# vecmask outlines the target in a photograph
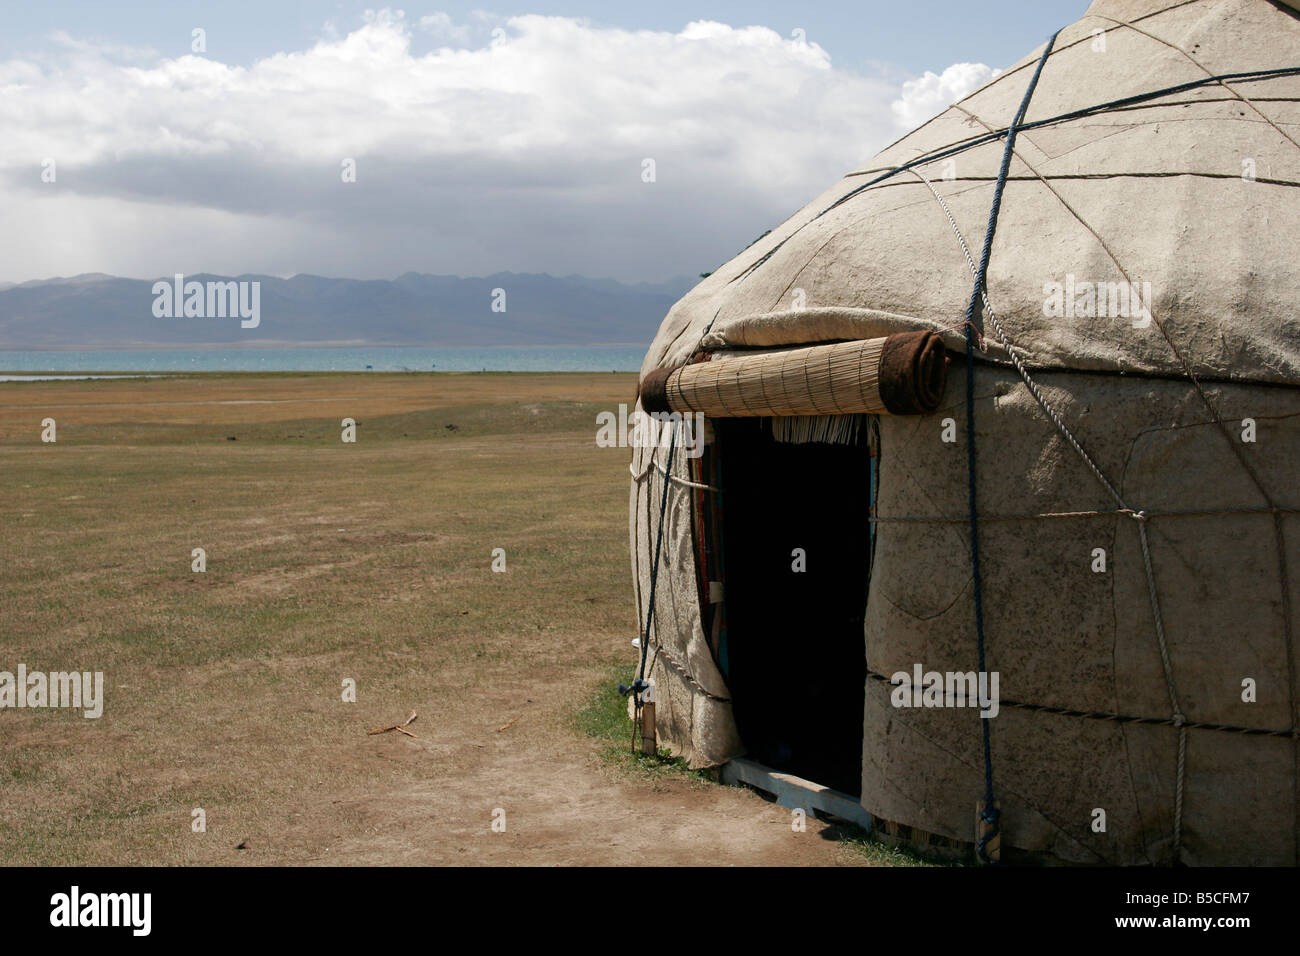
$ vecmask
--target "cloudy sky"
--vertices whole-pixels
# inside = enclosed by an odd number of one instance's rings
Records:
[[[0,172],[4,189],[0,282],[97,272],[142,277],[199,272],[392,277],[407,271],[484,275],[499,271],[568,273],[652,281],[710,270],[879,149],[983,82],[1082,13],[1086,0],[971,3],[967,0],[781,4],[696,3],[536,5],[479,9],[473,4],[368,8],[347,2],[13,4],[0,45]]]

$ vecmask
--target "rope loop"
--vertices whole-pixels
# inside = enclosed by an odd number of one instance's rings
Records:
[[[979,814],[981,820],[990,827],[989,831],[978,839],[976,847],[978,857],[980,861],[986,864],[995,864],[999,862],[990,857],[987,850],[988,844],[1000,835],[1000,812],[994,805],[986,805]]]

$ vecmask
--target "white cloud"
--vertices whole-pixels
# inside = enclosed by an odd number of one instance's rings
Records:
[[[414,28],[399,11],[380,10],[351,31],[326,30],[311,49],[277,54],[242,68],[197,55],[162,60],[63,39],[47,57],[0,62],[0,173],[23,216],[64,217],[77,231],[45,249],[31,247],[12,229],[0,241],[1,280],[88,270],[148,275],[176,272],[169,255],[185,261],[187,271],[311,271],[388,276],[410,269],[468,273],[544,270],[650,278],[709,269],[903,132],[917,114],[958,97],[991,74],[986,66],[960,64],[902,85],[837,69],[820,45],[793,42],[768,28],[696,21],[675,32],[607,28],[571,18],[530,15],[498,20],[481,14],[460,25],[445,14],[425,15]],[[444,46],[425,54],[412,53],[412,37],[426,34]],[[48,156],[59,163],[56,184],[40,182],[40,162]],[[357,183],[340,183],[342,159],[356,159]],[[641,182],[642,159],[656,160],[657,183]],[[57,220],[38,224],[43,236],[64,233]]]
[[[920,125],[997,76],[1001,71],[992,69],[984,64],[958,63],[947,67],[939,76],[927,70],[921,77],[904,82],[901,96],[890,105],[898,124],[904,129],[909,130]]]

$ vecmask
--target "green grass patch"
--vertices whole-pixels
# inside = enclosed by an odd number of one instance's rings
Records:
[[[678,778],[700,783],[713,782],[706,772],[688,769],[686,760],[672,755],[667,748],[660,748],[659,753],[653,756],[640,753],[639,744],[634,748],[632,721],[628,717],[627,698],[617,693],[618,684],[630,685],[636,677],[637,667],[633,665],[618,665],[608,668],[605,678],[594,685],[587,703],[574,714],[573,728],[583,734],[606,743],[600,754],[602,762],[614,771],[645,781]]]
[[[836,823],[836,841],[847,850],[861,858],[863,862],[873,866],[906,867],[930,867],[958,865],[928,859],[915,851],[905,848],[893,847],[879,841],[867,831],[851,823]]]

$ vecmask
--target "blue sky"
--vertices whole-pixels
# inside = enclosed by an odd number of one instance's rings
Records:
[[[412,20],[441,10],[457,21],[466,21],[474,10],[487,10],[504,17],[527,13],[589,18],[595,22],[635,29],[676,30],[693,20],[714,20],[734,26],[764,25],[786,36],[799,27],[829,52],[839,67],[874,70],[881,63],[915,74],[963,61],[985,62],[995,67],[1007,66],[1060,27],[1080,18],[1089,0],[861,0],[855,3],[699,2],[677,0],[649,3],[504,3],[472,2],[396,3]],[[180,55],[188,50],[190,30],[197,25],[207,29],[210,50],[220,49],[223,61],[244,64],[286,49],[299,49],[310,44],[328,21],[343,29],[356,24],[378,3],[319,0],[242,0],[105,3],[100,0],[55,3],[5,3],[4,29],[0,34],[0,56],[10,56],[41,49],[49,33],[61,29],[83,39],[101,38],[123,45],[151,47],[163,55]]]
[[[815,4],[668,2],[649,4],[486,5],[447,2],[374,9],[353,2],[236,3],[56,3],[7,6],[0,46],[0,174],[10,221],[24,224],[0,234],[0,282],[99,271],[141,277],[202,272],[392,277],[407,271],[477,275],[502,271],[568,273],[652,281],[710,270],[886,145],[982,83],[1084,13],[1084,1]],[[652,183],[642,176],[648,159],[656,166]]]

